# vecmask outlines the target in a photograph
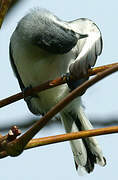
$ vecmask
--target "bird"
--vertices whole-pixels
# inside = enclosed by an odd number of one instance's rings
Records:
[[[24,93],[27,88],[33,87],[50,80],[54,79],[67,73],[71,73],[75,77],[79,79],[73,83],[69,82],[60,86],[37,93],[24,99],[29,109],[33,114],[38,115],[43,115],[49,111],[55,105],[83,82],[84,82],[89,78],[78,78],[82,75],[87,75],[88,69],[94,66],[96,62],[97,58],[102,52],[103,44],[101,32],[95,23],[87,18],[81,18],[71,21],[64,21],[59,18],[54,14],[45,8],[41,8],[37,7],[30,10],[18,23],[10,39],[9,50],[10,60],[13,71],[19,83],[20,88]],[[71,139],[70,143],[73,154],[76,169],[79,171],[80,168],[87,173],[91,173],[96,165],[94,164],[99,164],[101,166],[105,166],[106,162],[105,157],[104,157],[100,146],[95,137],[87,137],[89,138],[72,140]],[[82,95],[80,95],[65,107],[59,114],[59,115],[67,133],[73,132],[77,132],[82,130],[86,130],[93,129],[92,125],[86,116],[84,106],[82,100]]]

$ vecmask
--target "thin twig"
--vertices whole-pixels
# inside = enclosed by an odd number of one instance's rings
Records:
[[[29,96],[38,92],[40,92],[47,89],[55,87],[62,84],[66,83],[66,78],[64,77],[60,77],[54,80],[51,80],[45,83],[38,85],[40,86],[34,87],[32,88],[27,90],[25,94],[25,95],[21,92],[9,97],[2,100],[0,100],[0,108],[4,107],[5,106],[15,102],[24,98],[25,97]],[[111,67],[113,67],[117,65],[118,65],[118,63],[114,63],[112,64],[106,65],[94,68],[88,70],[88,75],[91,76],[103,71]],[[74,79],[72,78],[74,77],[70,76],[71,79]]]
[[[85,82],[77,88],[74,90],[65,98],[49,111],[48,112],[47,114],[38,121],[25,133],[19,138],[11,142],[6,145],[6,149],[5,149],[10,156],[16,156],[20,154],[21,154],[24,149],[26,145],[33,137],[35,135],[40,131],[40,129],[44,127],[51,118],[52,118],[59,112],[68,104],[73,100],[80,94],[94,84],[100,80],[113,73],[117,71],[118,71],[118,65],[117,65],[113,67],[108,69],[103,72],[97,74],[96,76]]]
[[[72,140],[76,139],[85,138],[93,136],[105,135],[114,133],[118,133],[118,126],[113,126],[115,127],[110,127],[95,129],[83,131],[70,133],[58,135],[45,137],[41,138],[33,139],[30,141],[29,142],[26,146],[25,149],[28,149],[40,146],[56,143]]]
[[[118,133],[118,126],[113,126],[115,127],[110,127],[95,129],[83,131],[71,133],[63,134],[59,135],[51,136],[40,138],[30,140],[29,143],[25,146],[24,150],[30,149],[33,148],[42,146],[52,144],[61,142],[68,141],[76,139],[85,138],[93,136],[106,135],[116,133]],[[3,151],[0,152],[0,159],[3,158],[7,157],[8,156],[7,152],[3,150]]]

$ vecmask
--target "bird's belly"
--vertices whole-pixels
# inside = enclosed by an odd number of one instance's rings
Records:
[[[68,94],[68,87],[65,83],[65,85],[61,85],[57,87],[49,89],[39,93],[37,93],[38,97],[39,98],[34,98],[33,101],[32,101],[35,106],[40,109],[40,111],[46,112],[50,109],[56,104],[63,98]],[[62,75],[62,74],[57,67],[52,66],[48,64],[48,65],[43,64],[39,63],[40,64],[39,68],[35,69],[34,67],[35,71],[31,73],[32,75],[29,79],[25,84],[34,86],[40,85],[40,84],[45,82],[49,80],[52,80]],[[32,68],[31,72],[33,70]],[[37,64],[36,65],[37,67]]]
[[[62,86],[47,90],[40,93],[38,95],[39,98],[34,102],[39,104],[36,104],[39,106],[40,110],[42,110],[46,112],[52,108],[54,106],[67,95],[69,91],[68,92],[68,88],[67,85],[62,85]]]
[[[29,61],[29,59],[24,58],[24,61],[22,57],[22,62],[21,62],[18,64],[17,64],[19,72],[20,75],[24,85],[27,87],[31,85],[33,87],[37,86],[49,80],[52,80],[60,76],[68,71],[68,68],[69,64],[67,60],[69,60],[63,57],[65,62],[62,62],[62,59],[51,57],[52,58],[48,58],[48,60],[39,60]],[[48,90],[42,91],[44,92],[37,93],[38,97],[39,98],[32,98],[32,105],[39,109],[40,113],[43,109],[43,112],[46,112],[56,104],[63,98],[68,94],[69,90],[67,85],[66,84]],[[53,58],[55,59],[52,59]]]

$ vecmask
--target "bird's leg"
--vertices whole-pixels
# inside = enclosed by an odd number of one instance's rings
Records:
[[[35,94],[30,95],[32,96],[26,96],[28,91],[32,90],[32,85],[30,85],[26,87],[22,90],[24,97],[24,99],[26,102],[31,100],[33,97],[37,97],[37,95]]]
[[[38,97],[36,93],[34,92],[33,91],[31,95],[28,95],[28,93],[32,91],[32,85],[30,85],[22,89],[24,99],[27,104],[30,104],[31,102],[32,97],[33,98],[37,98]]]
[[[81,78],[79,79],[75,78],[77,79],[72,78],[71,74],[69,73],[67,73],[63,75],[63,78],[66,78],[66,82],[69,88],[70,88],[70,93],[72,91],[83,83],[87,80],[88,80],[88,76],[87,78]],[[81,92],[79,96],[81,96],[86,92],[84,91],[82,92]]]

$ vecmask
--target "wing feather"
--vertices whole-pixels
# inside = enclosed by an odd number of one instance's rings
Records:
[[[81,18],[83,19],[80,19],[70,22],[70,24],[74,31],[78,32],[82,34],[88,34],[88,37],[84,39],[79,40],[76,46],[76,51],[77,57],[75,62],[70,65],[70,71],[73,76],[78,77],[79,77],[81,73],[81,75],[86,75],[88,71],[88,67],[89,68],[95,65],[97,58],[101,53],[102,52],[102,48],[103,46],[101,33],[99,29],[96,25],[96,24],[91,21],[92,20],[85,19]]]

